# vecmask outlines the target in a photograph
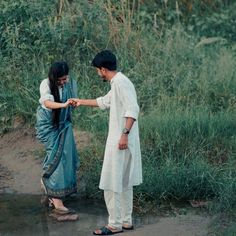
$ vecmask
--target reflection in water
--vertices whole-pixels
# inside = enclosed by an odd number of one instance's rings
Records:
[[[73,208],[79,213],[79,221],[71,222],[58,222],[48,216],[49,214],[48,210],[40,205],[40,196],[36,195],[5,195],[0,195],[0,236],[16,236],[20,235],[29,236],[59,236],[63,235],[70,236],[76,235],[77,236],[83,236],[92,235],[93,230],[98,227],[105,225],[107,222],[107,212],[103,201],[82,200],[77,198],[73,198],[66,202],[66,206]],[[134,217],[134,223],[136,227],[140,227],[143,223],[145,224],[157,222],[157,218],[150,216],[144,217]]]

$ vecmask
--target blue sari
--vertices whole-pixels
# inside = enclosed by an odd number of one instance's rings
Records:
[[[71,119],[71,112],[73,108],[70,105],[66,108],[61,109],[60,116],[60,120],[58,128],[54,128],[52,120],[52,111],[43,108],[40,105],[37,110],[36,135],[39,140],[43,143],[46,149],[46,156],[43,163],[43,167],[42,180],[43,186],[48,197],[59,198],[63,198],[73,193],[77,192],[77,176],[76,172],[79,167],[79,161],[77,153],[76,146],[73,134]],[[76,84],[72,81],[63,85],[63,89],[62,96],[62,102],[66,102],[68,98],[76,97],[77,94],[76,89]]]

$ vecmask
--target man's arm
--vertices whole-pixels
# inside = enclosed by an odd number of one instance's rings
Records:
[[[123,150],[128,148],[128,133],[126,134],[123,133],[121,136],[118,147],[119,147],[120,150]],[[126,121],[125,128],[126,130],[130,131],[135,121],[135,119],[131,117],[126,117]]]
[[[85,106],[98,107],[98,104],[96,99],[79,99],[71,98],[73,99],[69,99],[76,102],[76,106]]]
[[[134,122],[135,122],[135,119],[131,117],[127,117],[126,120],[125,128],[129,130],[130,131],[132,127]]]

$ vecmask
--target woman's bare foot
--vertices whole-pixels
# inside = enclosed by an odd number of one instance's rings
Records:
[[[68,208],[65,207],[61,199],[53,198],[51,198],[50,201],[51,205],[52,203],[56,210],[57,209],[58,209],[62,211],[68,211]]]

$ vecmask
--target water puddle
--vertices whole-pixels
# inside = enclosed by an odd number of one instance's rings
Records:
[[[49,216],[49,211],[40,204],[40,195],[24,195],[2,194],[0,197],[0,236],[16,236],[20,235],[27,236],[75,236],[83,236],[92,235],[93,230],[96,228],[107,224],[107,212],[103,201],[82,200],[77,198],[73,198],[66,202],[65,205],[74,209],[78,212],[80,219],[74,222],[58,222]],[[140,227],[144,224],[151,224],[158,221],[157,217],[148,215],[148,216],[134,216],[134,223],[136,228]]]

